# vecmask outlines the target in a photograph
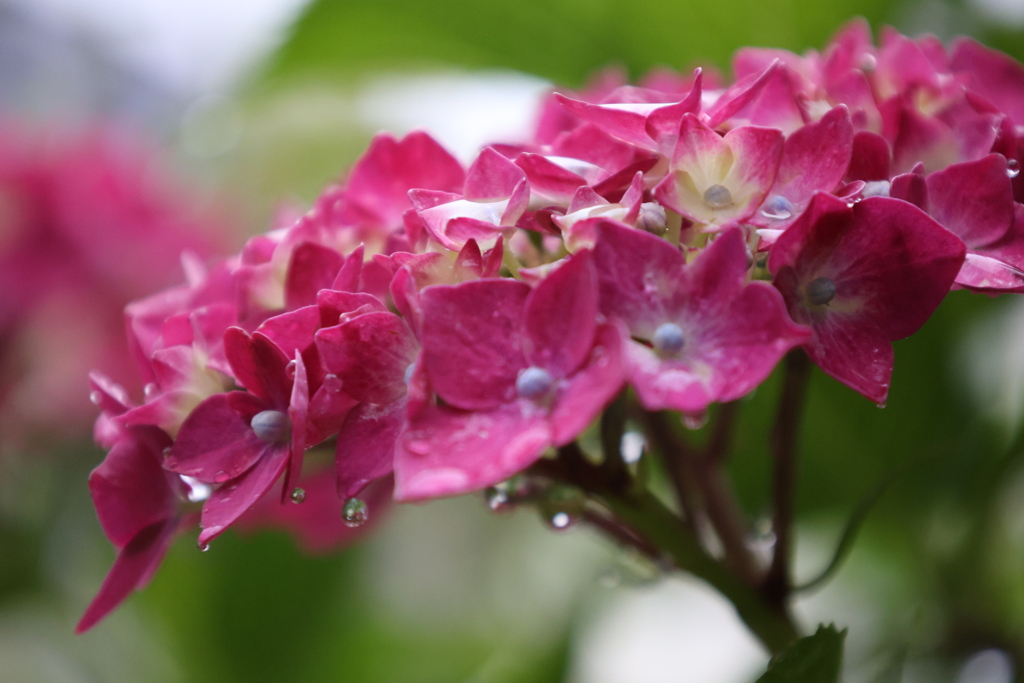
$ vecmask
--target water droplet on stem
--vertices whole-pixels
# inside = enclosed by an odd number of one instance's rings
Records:
[[[344,505],[341,513],[342,519],[345,525],[351,528],[355,528],[363,526],[369,519],[369,509],[365,502],[358,498],[350,498]]]

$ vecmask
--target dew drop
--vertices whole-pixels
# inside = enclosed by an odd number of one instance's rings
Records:
[[[92,391],[89,396],[90,402],[97,406],[99,406],[102,400],[102,396],[99,391]]]
[[[781,195],[774,195],[765,202],[761,209],[761,214],[767,218],[774,220],[785,220],[791,218],[796,207],[785,197]]]
[[[549,519],[549,523],[554,529],[563,530],[571,526],[575,522],[568,512],[560,511],[552,515]]]
[[[669,358],[677,356],[683,349],[685,345],[685,337],[680,325],[673,323],[667,322],[660,325],[655,331],[651,340],[653,348],[658,355],[663,358]]]
[[[404,372],[404,381],[407,385],[411,384],[415,369],[415,363],[410,363],[407,367]]]
[[[336,393],[341,391],[343,384],[342,380],[335,374],[332,373],[325,375],[322,386],[330,393]]]
[[[537,400],[546,397],[551,391],[554,386],[554,378],[550,373],[542,368],[532,366],[525,369],[520,372],[516,381],[516,389],[520,397],[530,400]]]
[[[513,506],[510,500],[507,490],[499,485],[497,486],[488,487],[484,492],[484,497],[486,505],[492,512],[499,513],[505,512],[511,510]]]
[[[879,197],[886,197],[890,196],[891,184],[889,180],[883,180],[879,181],[872,181],[866,182],[861,194],[862,198]]]
[[[556,530],[566,530],[582,519],[586,504],[586,497],[579,488],[568,486],[556,486],[549,491],[547,497],[538,503],[538,511],[548,526]]]
[[[344,523],[347,527],[354,528],[360,527],[367,523],[369,519],[369,509],[365,502],[358,498],[350,498],[344,505],[342,509],[341,516]]]
[[[147,383],[144,388],[144,395],[146,399],[151,399],[157,395],[159,391],[159,387],[154,383]]]
[[[273,410],[265,410],[255,415],[252,419],[250,425],[257,437],[268,443],[275,444],[285,443],[290,438],[291,426],[288,416],[284,412]]]
[[[733,199],[730,190],[726,187],[719,184],[709,186],[703,195],[703,199],[706,205],[714,210],[726,208],[733,205]]]
[[[210,547],[208,543],[205,543],[197,542],[197,546],[200,551],[202,552],[206,552],[208,551]]]
[[[624,462],[631,464],[639,461],[643,455],[646,445],[646,437],[640,432],[631,430],[624,432],[621,439],[620,448],[621,456]]]
[[[290,497],[292,502],[296,504],[300,504],[303,503],[306,497],[306,493],[305,490],[299,487],[297,487],[292,490]]]
[[[704,427],[708,422],[709,417],[707,411],[699,413],[689,413],[682,416],[683,423],[686,428],[692,430],[698,430]]]
[[[836,285],[831,279],[824,277],[819,277],[808,283],[806,287],[806,294],[808,302],[813,305],[825,305],[829,303],[834,299],[836,292]]]
[[[163,448],[162,453],[165,457],[169,456],[172,450],[170,446]]]
[[[297,362],[294,360],[290,360],[286,366],[285,371],[286,375],[289,380],[294,380],[295,375],[297,366]]]
[[[867,72],[871,72],[875,70],[877,66],[877,60],[875,56],[870,54],[864,54],[860,60],[860,66],[863,71]]]
[[[1007,159],[1007,168],[1006,172],[1008,177],[1012,179],[1017,178],[1020,173],[1020,163],[1015,159]]]

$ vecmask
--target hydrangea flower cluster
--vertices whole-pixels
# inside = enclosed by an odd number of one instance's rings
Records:
[[[201,548],[235,524],[272,523],[326,533],[342,518],[354,527],[366,519],[366,495],[410,502],[491,488],[543,461],[546,453],[571,446],[628,386],[641,411],[700,416],[712,405],[741,398],[763,382],[787,353],[800,348],[826,373],[882,406],[893,371],[893,341],[917,332],[952,288],[994,293],[1024,291],[1024,180],[1017,175],[1024,148],[1024,67],[968,39],[947,49],[935,38],[912,39],[886,29],[877,48],[865,23],[852,23],[820,54],[748,48],[735,55],[733,84],[699,69],[690,76],[658,71],[636,86],[602,80],[578,93],[554,93],[544,102],[532,142],[486,146],[466,169],[427,134],[378,135],[343,183],[326,189],[307,215],[247,242],[241,253],[191,276],[187,284],[130,304],[126,319],[134,357],[147,384],[141,403],[98,374],[93,377],[93,399],[102,409],[95,434],[110,453],[89,481],[102,526],[120,554],[78,629],[86,630],[153,574],[175,531],[198,522]],[[302,470],[305,452],[320,443],[334,448],[334,467]]]

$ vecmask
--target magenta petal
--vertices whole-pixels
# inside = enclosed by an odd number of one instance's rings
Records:
[[[645,232],[629,228],[610,220],[602,219],[596,225],[597,241],[593,253],[598,279],[600,310],[607,316],[621,319],[626,323],[632,335],[649,340],[658,325],[666,319],[665,301],[674,291],[680,278],[685,260],[680,251],[665,240]]]
[[[509,160],[491,148],[484,148],[467,172],[464,193],[465,198],[474,201],[493,201],[509,197],[518,184],[526,177],[524,171]]]
[[[415,130],[399,142],[386,133],[376,136],[363,156],[354,166],[346,184],[347,197],[386,226],[396,226],[401,224],[403,213],[409,208],[408,191],[414,188],[456,192],[462,188],[465,175],[460,163],[425,132]]]
[[[525,306],[525,322],[526,334],[530,344],[527,350],[527,358],[531,364],[549,370],[556,377],[566,377],[582,364],[593,345],[598,307],[597,277],[590,252],[582,251],[573,256],[538,284],[528,297]]]
[[[284,373],[289,359],[284,352],[265,336],[257,332],[251,336],[239,327],[230,327],[224,334],[225,354],[235,378],[239,384],[272,406],[281,409],[287,406],[291,383]]]
[[[456,286],[431,286],[422,291],[423,325],[423,363],[432,385],[440,397],[452,405],[467,410],[490,410],[515,398],[515,384],[519,371],[526,366],[521,325],[526,300],[530,290],[526,284],[509,279],[490,279],[465,282]]]
[[[292,355],[297,351],[302,352],[313,343],[313,336],[320,327],[321,319],[320,307],[314,305],[310,305],[271,318],[263,322],[257,331],[266,337],[285,354]]]
[[[332,285],[344,263],[344,257],[333,249],[315,243],[305,242],[295,247],[292,253],[288,268],[285,286],[285,294],[286,308],[290,310],[312,304],[316,301],[317,292]]]
[[[357,495],[371,482],[392,472],[394,465],[395,444],[405,424],[406,401],[398,400],[386,405],[363,403],[350,413],[339,430],[336,450],[337,492],[343,500]]]
[[[306,449],[307,421],[309,410],[309,389],[306,368],[301,354],[296,351],[294,361],[295,365],[294,380],[287,414],[291,425],[291,433],[288,463],[284,485],[282,489],[282,503],[286,501],[301,473],[304,454]]]
[[[562,205],[566,205],[578,188],[589,184],[585,178],[551,161],[544,156],[536,154],[521,154],[515,163],[525,171],[528,182],[532,191],[552,201]]]
[[[824,372],[873,401],[884,405],[890,385],[894,359],[893,347],[884,333],[868,321],[841,315],[829,315],[823,323],[814,325],[815,338],[804,347],[809,356]]]
[[[853,138],[851,159],[848,174],[849,180],[862,180],[866,181],[887,180],[891,176],[889,171],[891,162],[889,145],[881,135],[867,131],[858,131]]]
[[[816,191],[831,192],[839,185],[850,163],[852,153],[853,131],[848,112],[843,105],[830,110],[820,121],[804,126],[796,131],[786,139],[781,163],[772,193],[783,196],[795,205],[805,206]]]
[[[200,546],[204,546],[223,532],[262,497],[275,483],[287,467],[289,460],[289,448],[285,446],[269,447],[265,455],[248,472],[226,483],[212,493],[203,506],[201,518],[202,531],[198,540]]]
[[[122,548],[144,528],[175,516],[176,496],[168,481],[168,475],[161,466],[163,447],[171,442],[159,429],[134,430],[134,438],[123,439],[112,448],[102,463],[89,476],[89,487],[99,520],[106,536],[116,547]]]
[[[350,292],[330,290],[321,290],[317,297],[317,305],[320,310],[320,326],[325,327],[330,327],[338,324],[342,316],[354,317],[356,313],[361,314],[376,311],[386,311],[387,307],[378,299],[372,295],[360,292]]]
[[[560,388],[550,416],[552,439],[553,445],[563,445],[573,440],[593,422],[624,386],[626,380],[622,346],[627,333],[619,323],[598,325],[595,333],[593,346],[589,351],[585,364]]]
[[[338,376],[346,393],[359,401],[384,404],[393,402],[406,392],[404,374],[418,352],[418,344],[404,321],[390,312],[375,312],[359,316],[335,327],[322,329],[316,336],[320,356],[327,371]]]
[[[960,38],[954,43],[950,64],[952,70],[959,75],[966,75],[969,88],[994,104],[1009,115],[1018,126],[1024,125],[1024,67],[1019,62],[1000,52],[987,48],[968,38]]]
[[[252,467],[272,446],[256,436],[250,424],[254,415],[268,409],[267,404],[253,395],[243,392],[213,395],[198,405],[183,423],[177,437],[163,465],[165,469],[211,483],[219,483],[235,478]]]
[[[115,608],[136,588],[141,588],[151,576],[167,551],[178,523],[177,518],[155,523],[141,530],[120,550],[114,563],[104,580],[99,591],[86,610],[75,629],[76,634],[85,633],[106,616]]]
[[[1014,204],[1011,180],[1007,175],[1007,161],[1002,155],[992,154],[976,161],[955,164],[927,176],[927,184],[929,201],[928,212],[945,227],[961,238],[970,247],[981,247],[996,241],[1004,235],[1012,224],[1014,215]]]
[[[552,442],[547,417],[528,401],[514,401],[487,412],[466,412],[447,407],[431,406],[413,418],[406,434],[397,442],[395,467],[395,499],[405,501],[459,495],[498,483],[523,470],[535,462]]]

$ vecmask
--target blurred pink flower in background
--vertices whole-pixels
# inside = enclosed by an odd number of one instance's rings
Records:
[[[81,399],[88,390],[88,370],[96,368],[131,386],[134,376],[123,328],[123,307],[131,300],[181,279],[182,255],[195,262],[225,249],[228,222],[176,185],[159,166],[159,156],[141,142],[100,126],[75,134],[38,131],[8,120],[0,122],[0,435],[0,449],[22,448],[45,432],[47,438],[72,438],[87,430],[94,419],[94,408]]]

